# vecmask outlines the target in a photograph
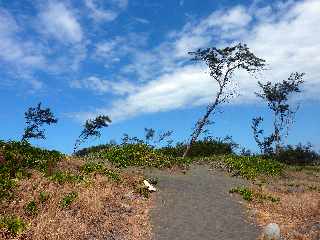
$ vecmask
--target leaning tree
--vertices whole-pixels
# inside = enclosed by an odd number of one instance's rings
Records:
[[[111,120],[108,116],[104,115],[100,115],[95,118],[96,119],[92,119],[86,120],[86,121],[83,127],[84,127],[76,142],[74,146],[74,152],[76,151],[78,147],[90,137],[94,137],[99,138],[101,135],[100,130],[105,127],[108,127],[111,122]]]
[[[47,125],[56,124],[58,120],[51,111],[50,108],[43,108],[41,107],[41,103],[42,102],[38,103],[37,107],[31,107],[25,112],[26,126],[22,137],[22,141],[27,141],[27,140],[32,138],[39,139],[45,139],[45,130],[43,129],[43,125],[45,124]]]
[[[220,105],[229,102],[231,98],[235,96],[236,92],[233,86],[233,76],[236,70],[245,70],[250,74],[263,69],[265,65],[265,60],[257,57],[253,54],[245,44],[237,44],[237,45],[220,49],[213,47],[215,48],[200,49],[195,52],[191,52],[188,54],[194,55],[193,60],[203,62],[208,66],[210,75],[216,83],[218,87],[218,90],[212,100],[208,105],[205,113],[196,123],[190,138],[190,140],[182,157],[186,157],[189,152],[192,145],[198,138],[205,128],[210,122],[210,116],[214,114]]]
[[[269,153],[273,152],[278,153],[282,146],[283,141],[288,135],[289,129],[292,124],[299,105],[296,107],[291,106],[289,102],[289,96],[295,93],[301,92],[301,85],[304,81],[303,82],[303,77],[306,73],[300,73],[296,72],[290,74],[289,78],[280,82],[274,83],[268,82],[264,84],[259,81],[258,84],[261,90],[261,92],[256,93],[257,96],[266,102],[269,108],[273,114],[273,131],[271,135],[262,139],[260,139],[263,134],[263,130],[258,128],[263,119],[262,117],[253,118],[252,127],[253,131],[255,140],[260,148],[262,153]]]

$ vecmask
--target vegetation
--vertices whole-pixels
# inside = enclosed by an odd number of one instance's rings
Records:
[[[212,102],[208,104],[205,114],[196,123],[189,142],[182,157],[187,156],[193,143],[197,141],[198,137],[203,133],[204,129],[210,122],[210,115],[214,114],[218,107],[227,102],[236,94],[235,89],[230,89],[232,86],[232,78],[236,70],[244,70],[249,73],[253,73],[257,71],[262,70],[265,65],[265,61],[255,56],[246,45],[239,44],[234,46],[221,49],[213,48],[203,49],[205,50],[200,49],[195,52],[189,53],[194,56],[194,60],[198,61],[202,61],[208,66],[210,75],[218,85],[218,90]]]
[[[77,198],[78,194],[77,192],[71,192],[69,193],[61,200],[60,205],[63,209],[64,208],[69,207],[72,203]]]
[[[26,229],[27,225],[21,218],[14,216],[2,216],[4,217],[0,217],[0,229],[3,228],[5,228],[10,233],[15,236],[20,234]]]
[[[225,162],[230,170],[234,172],[238,175],[240,175],[248,179],[255,179],[258,175],[275,176],[281,174],[285,166],[281,163],[279,161],[259,156],[245,156],[229,155],[231,156],[226,156],[223,161]]]
[[[84,125],[84,129],[82,131],[80,135],[76,141],[74,148],[74,153],[79,146],[81,144],[85,141],[90,137],[99,137],[101,136],[100,129],[101,129],[108,126],[109,123],[111,123],[111,119],[107,116],[103,115],[100,115],[95,118],[96,119],[90,120],[92,119],[87,120]]]
[[[296,72],[291,74],[287,80],[283,80],[281,83],[277,83],[273,84],[270,81],[264,84],[259,81],[258,83],[262,91],[262,92],[255,94],[260,98],[267,102],[268,107],[273,113],[273,124],[274,130],[271,135],[260,140],[260,136],[263,135],[263,130],[258,128],[260,124],[263,120],[262,116],[253,119],[252,126],[254,138],[261,150],[261,152],[266,154],[274,152],[278,154],[285,138],[288,134],[290,126],[293,122],[295,114],[298,108],[294,109],[290,106],[289,101],[289,97],[291,94],[301,92],[300,85],[304,82],[303,79],[304,73],[300,73]]]
[[[39,139],[45,139],[45,133],[44,129],[40,128],[45,124],[49,125],[52,124],[56,124],[58,120],[58,119],[54,117],[54,115],[49,108],[42,109],[41,106],[41,101],[37,106],[36,108],[30,107],[25,113],[26,125],[27,125],[24,131],[24,133],[22,137],[22,141],[28,140],[32,138]]]
[[[29,175],[28,170],[31,169],[36,169],[44,173],[49,174],[54,166],[65,156],[57,151],[51,151],[38,148],[32,146],[26,141],[21,142],[11,141],[7,142],[3,141],[0,141],[0,155],[2,160],[0,164],[0,200],[3,199],[12,197],[13,191],[16,184],[16,180],[22,177],[26,177]]]
[[[257,201],[262,202],[266,200],[275,203],[280,201],[280,198],[274,197],[270,195],[267,195],[257,191],[255,191],[247,187],[243,186],[239,187],[237,187],[230,189],[229,193],[237,193],[241,195],[244,200],[249,201],[253,201],[253,200]]]

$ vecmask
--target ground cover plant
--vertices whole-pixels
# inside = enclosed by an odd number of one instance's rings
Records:
[[[150,230],[148,209],[151,202],[138,190],[142,184],[143,176],[137,173],[125,172],[114,169],[112,166],[101,163],[87,162],[79,158],[68,157],[60,161],[54,166],[52,175],[31,168],[28,178],[21,178],[14,189],[12,198],[3,200],[0,206],[0,239],[81,239],[85,238],[103,239],[107,238],[136,239],[149,239]],[[79,181],[73,176],[83,176],[84,180]]]

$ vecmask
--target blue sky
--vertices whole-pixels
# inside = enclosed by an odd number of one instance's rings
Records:
[[[236,73],[234,80],[240,95],[232,100],[230,104],[222,107],[222,113],[217,115],[210,129],[213,136],[220,137],[231,134],[236,142],[251,149],[256,150],[250,127],[252,117],[261,115],[266,118],[265,127],[270,130],[270,111],[253,95],[257,89],[257,80],[275,82],[287,78],[292,71],[306,72],[303,93],[291,99],[292,103],[301,105],[288,139],[288,143],[311,142],[320,150],[320,101],[320,27],[320,0],[295,1],[177,0],[154,1],[150,0],[70,0],[58,1],[30,0],[12,1],[0,0],[0,94],[1,110],[0,119],[2,139],[19,139],[24,129],[24,111],[41,101],[44,106],[49,106],[59,119],[58,125],[48,128],[46,140],[31,141],[36,145],[70,152],[85,120],[100,114],[108,114],[114,123],[104,131],[101,140],[89,141],[88,145],[103,143],[112,139],[119,140],[123,134],[142,136],[144,127],[152,127],[161,131],[174,130],[174,139],[180,141],[187,140],[196,119],[200,117],[216,90],[216,86],[207,74],[205,66],[191,62],[187,52],[200,48],[216,46],[223,47],[240,42],[246,43],[257,56],[266,59],[269,69],[258,75],[258,79],[241,72]]]

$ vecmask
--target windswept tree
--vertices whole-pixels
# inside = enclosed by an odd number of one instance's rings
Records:
[[[265,65],[265,60],[257,57],[253,54],[245,44],[237,44],[237,45],[220,49],[216,48],[199,49],[198,51],[188,53],[194,56],[193,60],[203,62],[208,66],[210,75],[217,85],[218,89],[212,100],[208,105],[205,113],[196,123],[190,138],[190,140],[182,157],[186,157],[192,145],[204,131],[206,126],[210,123],[210,116],[213,115],[221,104],[227,103],[236,95],[236,91],[233,85],[233,76],[237,70],[244,70],[250,73],[254,73],[263,69]]]
[[[26,126],[24,130],[24,133],[22,137],[22,141],[26,141],[32,138],[39,139],[45,139],[45,130],[42,128],[45,123],[47,125],[56,124],[58,120],[54,115],[49,108],[43,108],[41,107],[41,103],[42,102],[38,103],[37,107],[31,107],[25,112]]]
[[[303,80],[304,73],[295,72],[290,74],[289,78],[281,82],[275,83],[268,82],[264,84],[259,81],[258,84],[261,89],[261,92],[256,93],[257,96],[266,102],[269,108],[273,113],[273,132],[269,137],[265,137],[261,140],[263,134],[263,130],[258,128],[263,119],[262,117],[258,117],[253,119],[252,126],[253,131],[255,140],[263,153],[268,153],[273,152],[278,153],[282,146],[284,141],[288,135],[290,128],[294,121],[295,114],[298,110],[298,106],[292,107],[289,102],[289,96],[295,93],[301,92],[301,85],[304,81]]]
[[[81,133],[76,141],[74,148],[74,152],[76,151],[78,147],[90,137],[94,137],[98,138],[101,137],[101,133],[100,130],[105,127],[108,127],[111,122],[111,120],[108,116],[104,115],[100,115],[98,116],[92,120],[93,119],[86,120],[86,121],[83,127],[84,127]]]

